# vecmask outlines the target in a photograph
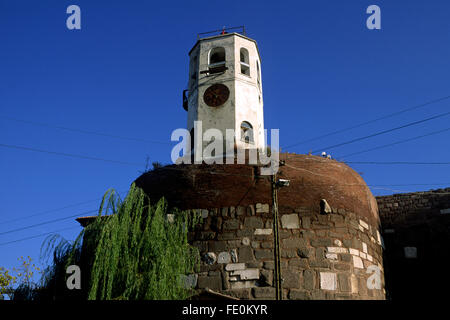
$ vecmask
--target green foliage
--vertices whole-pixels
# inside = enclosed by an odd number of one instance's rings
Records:
[[[99,242],[96,248],[91,278],[92,282],[89,293],[88,299],[123,299],[130,300],[153,299],[184,299],[188,297],[190,291],[184,287],[184,275],[194,272],[198,262],[198,254],[195,249],[188,244],[187,237],[189,227],[196,223],[189,211],[185,212],[176,210],[172,212],[173,222],[167,215],[167,204],[163,198],[155,205],[149,205],[149,200],[141,190],[133,185],[123,203],[116,201],[113,193],[106,193],[101,208],[101,212],[107,199],[107,208],[115,213],[105,219],[99,217],[95,223],[87,227],[87,231],[92,228],[100,231],[97,238],[92,240]]]
[[[25,258],[22,256],[18,259],[21,265],[17,268],[13,268],[11,271],[0,266],[0,295],[7,294],[9,295],[11,299],[20,299],[24,295],[28,295],[36,288],[36,284],[32,281],[33,275],[37,272],[41,272],[40,268],[35,265],[32,261],[31,257],[29,256]]]
[[[169,215],[167,204],[163,198],[157,204],[151,204],[149,199],[142,190],[132,185],[125,199],[121,201],[114,190],[108,190],[102,200],[97,219],[83,230],[74,242],[69,242],[55,236],[48,238],[41,251],[44,257],[53,253],[53,263],[46,271],[42,280],[41,299],[56,299],[67,298],[77,290],[69,290],[65,289],[66,269],[70,264],[78,264],[82,271],[82,292],[77,296],[84,299],[103,300],[185,299],[190,295],[192,290],[184,286],[185,275],[196,272],[199,265],[199,255],[197,249],[189,245],[187,238],[189,232],[200,219],[199,214],[188,211],[171,210]]]

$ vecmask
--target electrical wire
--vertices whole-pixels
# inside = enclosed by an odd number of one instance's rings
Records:
[[[352,153],[342,156],[338,157],[338,159],[341,159],[360,154],[368,152],[373,151],[392,146],[400,144],[419,139],[425,137],[438,134],[449,131],[450,129],[450,128],[446,128],[446,129],[436,131],[426,134],[402,140],[396,142],[383,145],[368,149]]]
[[[118,135],[114,135],[106,133],[98,132],[91,131],[68,127],[55,125],[39,122],[20,119],[2,115],[0,115],[1,120],[2,119],[19,122],[37,126],[47,127],[52,128],[79,133],[90,135],[95,135],[124,140],[142,142],[146,143],[165,144],[169,145],[172,143],[165,141],[161,141],[142,139],[141,138],[127,137]]]
[[[402,129],[419,124],[436,119],[450,115],[450,112],[446,112],[438,115],[417,121],[416,121],[403,125],[393,128],[381,131],[376,133],[361,137],[357,138],[341,143],[329,146],[312,151],[312,153],[316,153],[324,150],[328,151],[328,150],[346,145],[367,139],[398,130]]]
[[[14,145],[4,144],[0,143],[0,147],[30,151],[35,152],[44,153],[63,156],[82,159],[100,161],[125,165],[134,166],[142,166],[142,164],[113,160],[102,158],[88,156],[75,154],[58,152],[39,149]]]
[[[98,210],[92,210],[85,212],[60,218],[47,221],[31,225],[15,229],[7,231],[1,232],[0,231],[0,236],[3,235],[12,233],[29,229],[47,224],[65,220],[76,217],[80,217],[80,215],[84,215],[90,213],[98,212]]]
[[[436,99],[417,105],[408,108],[377,118],[352,126],[335,131],[319,136],[306,140],[301,141],[281,148],[284,149],[288,149],[305,143],[315,141],[327,137],[354,129],[383,120],[402,114],[407,112],[427,106],[433,104],[446,100],[450,99],[450,96],[446,96],[441,98]]]
[[[57,230],[50,232],[32,236],[19,239],[11,241],[0,243],[0,246],[11,244],[19,242],[37,238],[48,235],[63,231],[69,230],[77,228],[80,228],[80,226],[76,226],[78,227],[70,227]]]

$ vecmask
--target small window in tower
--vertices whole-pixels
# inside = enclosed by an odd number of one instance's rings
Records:
[[[260,68],[259,63],[260,62],[256,61],[257,69],[257,81],[259,88],[260,86],[260,81],[261,83],[260,78]]]
[[[191,72],[191,79],[193,80],[197,80],[197,73],[196,71],[197,67],[197,63],[198,57],[196,56],[192,59]]]
[[[243,121],[241,124],[241,141],[245,141],[244,142],[253,144],[254,143],[253,128],[251,124],[249,122]]]
[[[217,48],[213,48],[210,52],[209,61],[209,66],[211,67],[215,67],[224,66],[225,64],[225,49],[222,47],[215,47]]]
[[[249,76],[251,76],[250,75],[249,54],[247,49],[243,48],[241,48],[240,51],[240,59],[241,73],[246,75]]]

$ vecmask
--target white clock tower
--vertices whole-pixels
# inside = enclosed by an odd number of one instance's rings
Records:
[[[202,133],[209,129],[214,128],[220,130],[225,139],[227,129],[233,129],[235,133],[234,146],[241,149],[265,149],[265,137],[264,130],[262,84],[261,79],[261,61],[256,41],[238,33],[228,33],[224,31],[219,34],[208,37],[200,38],[189,53],[190,60],[188,89],[183,92],[183,106],[188,113],[187,127],[193,137],[194,121],[201,121]],[[203,147],[210,142],[203,142]]]

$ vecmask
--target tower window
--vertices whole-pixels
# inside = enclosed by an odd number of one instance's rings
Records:
[[[254,142],[253,126],[248,122],[244,121],[241,124],[241,141],[245,141],[244,142],[253,144]]]
[[[196,73],[198,57],[196,56],[192,59],[191,72],[191,78],[192,80],[196,80],[197,78],[197,71]]]
[[[212,67],[217,67],[224,66],[225,64],[225,49],[222,47],[215,47],[217,48],[213,48],[210,52],[209,61],[209,66]]]
[[[246,75],[249,76],[251,76],[250,75],[249,54],[247,49],[243,48],[241,48],[240,51],[240,61],[241,73]]]
[[[257,69],[257,81],[259,88],[260,86],[260,81],[261,83],[260,78],[260,68],[259,63],[260,62],[256,61]]]

